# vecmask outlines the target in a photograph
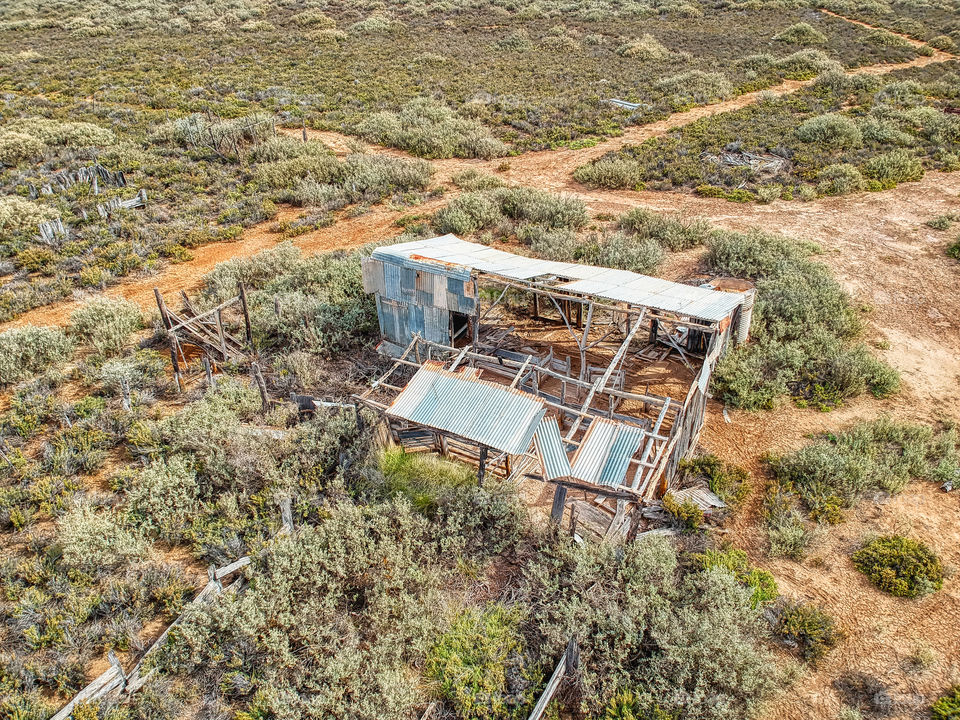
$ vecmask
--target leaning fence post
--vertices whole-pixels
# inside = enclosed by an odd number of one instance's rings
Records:
[[[251,368],[253,375],[261,396],[262,404],[262,413],[268,413],[270,406],[269,398],[266,386],[259,364],[255,362],[251,364]]]

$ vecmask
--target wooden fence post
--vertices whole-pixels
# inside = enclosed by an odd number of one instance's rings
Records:
[[[253,375],[261,396],[262,404],[262,413],[268,413],[270,406],[270,402],[265,382],[259,364],[255,362],[251,364],[251,368]]]

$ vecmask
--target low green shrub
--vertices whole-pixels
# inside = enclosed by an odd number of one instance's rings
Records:
[[[386,481],[386,489],[389,494],[401,494],[407,497],[415,508],[430,515],[434,514],[438,505],[438,496],[449,488],[464,487],[476,484],[476,473],[467,464],[451,461],[428,453],[407,453],[401,448],[384,450],[380,457],[378,466]]]
[[[25,160],[36,160],[43,156],[44,149],[44,143],[30,135],[20,132],[12,132],[4,130],[0,132],[0,164],[15,166]]]
[[[713,454],[707,454],[690,459],[681,460],[677,470],[688,477],[706,478],[710,490],[727,503],[735,505],[743,501],[750,489],[748,483],[750,475],[745,469],[725,462]]]
[[[899,492],[914,478],[929,479],[942,482],[959,469],[956,446],[956,433],[952,428],[938,433],[928,426],[896,422],[887,418],[859,424],[841,433],[828,435],[799,450],[784,456],[770,458],[771,469],[780,487],[798,496],[813,519],[828,522],[842,521],[844,509],[851,507],[867,492],[880,491],[892,494]]]
[[[67,335],[60,329],[27,325],[22,327],[10,329],[0,333],[0,384],[8,384],[26,379],[35,374],[43,371],[57,363],[61,363],[69,359],[73,353],[73,344]]]
[[[199,488],[196,477],[196,473],[189,460],[183,456],[174,456],[164,461],[155,461],[138,473],[130,477],[124,488],[129,512],[136,525],[154,531],[164,540],[175,542],[182,537],[186,526],[198,509]]]
[[[837,113],[829,113],[822,115],[816,115],[802,122],[797,128],[796,133],[798,138],[804,142],[821,144],[826,147],[845,148],[854,148],[862,145],[863,139],[862,132],[856,122],[848,116]]]
[[[671,54],[669,50],[653,36],[649,34],[645,34],[639,38],[625,42],[616,51],[618,55],[640,61],[654,61],[667,59]]]
[[[97,351],[106,356],[117,355],[122,351],[131,334],[144,326],[140,308],[135,303],[122,299],[115,299],[100,297],[87,302],[84,306],[73,312],[70,317],[70,332],[82,342],[92,344]]]
[[[691,559],[704,570],[719,568],[732,574],[738,581],[751,589],[751,604],[755,607],[771,602],[780,595],[775,580],[771,572],[750,566],[746,552],[738,549],[708,550],[702,553],[694,554]]]
[[[903,536],[883,536],[868,542],[852,556],[854,566],[870,578],[877,587],[898,597],[916,598],[940,590],[943,584],[943,572],[940,559],[923,543]]]
[[[11,236],[35,231],[40,223],[52,220],[57,217],[57,212],[51,207],[27,200],[16,196],[5,195],[0,197],[0,239],[5,239]]]
[[[535,701],[534,691],[539,683],[539,677],[530,678],[525,664],[523,640],[519,630],[521,615],[517,608],[509,609],[497,603],[482,610],[469,609],[460,614],[427,654],[426,676],[438,684],[439,696],[450,703],[459,716],[487,720],[525,717]]]
[[[116,567],[123,564],[146,557],[148,545],[137,533],[123,527],[108,511],[97,512],[87,506],[81,506],[70,511],[57,521],[58,539],[62,548],[62,560],[67,566],[87,571],[99,571]]]
[[[960,237],[958,237],[957,241],[948,246],[945,252],[950,257],[957,260],[960,260]]]
[[[524,580],[520,597],[529,609],[528,646],[543,668],[553,668],[572,636],[579,641],[580,667],[569,688],[577,702],[572,709],[597,718],[624,687],[644,690],[643,704],[656,699],[664,713],[706,720],[731,720],[748,716],[773,691],[774,681],[769,669],[770,656],[757,641],[765,634],[759,608],[751,606],[751,591],[740,585],[730,573],[717,570],[683,572],[676,549],[664,538],[651,538],[615,547],[607,543],[576,543],[564,534],[542,546],[523,570]]]
[[[604,708],[602,720],[678,720],[678,712],[669,712],[663,709],[660,705],[645,694],[638,695],[629,689],[623,688],[614,695]]]
[[[822,33],[814,28],[808,22],[799,22],[788,27],[774,36],[772,40],[799,45],[808,45],[821,44],[827,42],[827,37]]]
[[[893,187],[902,182],[915,181],[921,179],[925,173],[921,161],[905,149],[900,149],[870,158],[864,165],[864,175],[880,183],[881,187],[886,188]]]
[[[836,624],[832,617],[813,605],[800,603],[784,602],[774,608],[773,630],[781,640],[798,648],[801,657],[808,662],[816,663],[825,657],[828,652],[845,639],[845,634]]]
[[[844,195],[863,190],[865,186],[865,180],[859,169],[853,165],[844,163],[827,166],[818,173],[818,178],[817,192],[822,195]]]
[[[685,500],[682,502],[677,501],[671,493],[667,493],[662,500],[663,507],[680,527],[687,531],[695,531],[699,529],[703,522],[704,518],[704,513],[697,505],[690,500]]]
[[[932,720],[957,720],[960,716],[960,686],[956,686],[943,695],[932,705],[930,709]]]
[[[509,146],[495,138],[487,127],[478,121],[458,116],[452,109],[430,98],[423,97],[409,101],[397,112],[383,111],[369,115],[358,123],[355,130],[360,136],[372,142],[399,148],[420,156],[430,158],[469,157],[488,159],[508,155]]]
[[[635,208],[618,219],[618,226],[623,230],[640,238],[652,238],[664,247],[672,251],[680,251],[706,244],[712,231],[711,224],[702,218],[685,218],[679,215],[671,216],[656,213],[644,208]]]

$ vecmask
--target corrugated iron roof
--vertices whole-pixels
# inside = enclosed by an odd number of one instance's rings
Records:
[[[553,417],[544,417],[534,437],[534,443],[542,464],[546,479],[551,480],[571,476],[571,468],[557,420]]]
[[[466,279],[472,270],[517,280],[555,277],[561,280],[554,285],[557,289],[670,312],[716,323],[729,315],[744,301],[742,295],[668,281],[627,271],[525,257],[479,244],[464,241],[451,234],[443,236],[381,247],[373,251],[372,257],[392,263]]]
[[[545,414],[543,402],[533,396],[515,389],[443,369],[441,363],[430,362],[423,365],[386,410],[387,415],[451,433],[503,452],[521,454],[528,451],[534,434]]]
[[[691,501],[703,511],[708,512],[713,509],[726,507],[726,504],[714,493],[704,486],[694,486],[681,490],[672,492],[674,499],[682,503],[687,500]]]
[[[641,428],[601,418],[594,418],[591,423],[574,457],[572,465],[572,476],[593,484],[612,486],[622,485],[629,467],[629,462],[639,449],[646,432]]]

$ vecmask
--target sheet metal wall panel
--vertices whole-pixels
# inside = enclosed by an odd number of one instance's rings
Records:
[[[361,262],[361,268],[364,293],[372,294],[384,294],[384,277],[383,262],[370,258],[364,258]]]
[[[610,486],[624,485],[630,461],[637,452],[643,442],[645,434],[642,429],[629,426],[621,425],[611,446],[605,463],[597,479],[598,484]]]
[[[431,307],[425,307],[423,310],[424,324],[424,337],[429,341],[447,344],[451,341],[450,336],[449,313],[446,309]]]
[[[385,297],[397,301],[403,300],[400,284],[400,266],[386,261],[383,266],[384,272],[384,283],[385,287],[384,292]]]
[[[416,286],[417,270],[405,267],[400,267],[400,279],[401,299],[412,302],[416,300],[417,287]]]

